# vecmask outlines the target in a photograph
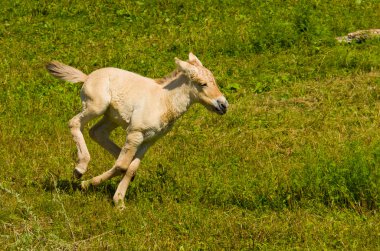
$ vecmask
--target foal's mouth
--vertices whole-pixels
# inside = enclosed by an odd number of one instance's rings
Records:
[[[211,100],[211,102],[200,102],[210,111],[212,111],[220,115],[223,115],[227,113],[228,107],[229,105],[227,100],[223,97],[222,98]]]
[[[224,115],[227,111],[228,106],[228,102],[223,95],[222,97],[218,98],[214,104],[214,108],[217,113],[221,115]]]
[[[215,106],[214,111],[220,115],[222,115],[226,114],[227,110],[228,109],[221,110],[223,109],[217,108]]]
[[[216,106],[214,106],[214,111],[220,115],[222,115],[226,114],[227,110],[227,106],[226,105],[222,103],[218,103],[218,105]]]

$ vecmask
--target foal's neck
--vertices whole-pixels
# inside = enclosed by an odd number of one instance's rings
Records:
[[[194,90],[194,86],[190,82],[189,78],[182,74],[178,74],[169,80],[164,84],[163,88],[165,92],[165,97],[164,97],[167,108],[171,114],[172,119],[174,120],[178,118],[187,111],[190,106],[195,100]]]

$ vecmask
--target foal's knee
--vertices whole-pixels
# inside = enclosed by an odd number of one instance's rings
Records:
[[[127,166],[120,164],[116,163],[115,168],[115,170],[119,173],[126,173],[128,169],[128,166]]]
[[[140,163],[140,160],[138,159],[136,159],[133,161],[132,162],[128,168],[126,172],[126,175],[132,179],[135,177],[136,173]]]
[[[128,169],[126,173],[126,175],[132,179],[135,177],[137,170],[134,170]]]
[[[137,166],[132,164],[130,166],[120,165],[116,164],[115,168],[118,173],[120,173],[124,174],[132,179],[135,175],[137,171]]]

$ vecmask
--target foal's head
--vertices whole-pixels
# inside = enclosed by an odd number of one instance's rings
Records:
[[[184,73],[190,80],[194,86],[196,91],[195,93],[196,99],[208,109],[222,115],[227,112],[228,103],[226,99],[220,91],[217,85],[214,77],[210,70],[204,67],[201,62],[194,54],[190,53],[188,62],[183,61],[176,58],[176,63],[180,71]]]

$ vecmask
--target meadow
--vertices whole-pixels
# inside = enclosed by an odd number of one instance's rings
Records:
[[[87,0],[41,1],[5,0],[0,7],[0,170],[0,249],[7,250],[322,250],[379,250],[380,244],[380,39],[376,38],[361,43],[341,44],[334,39],[353,31],[380,27],[380,2],[376,0],[309,1],[303,0],[247,1],[243,0],[171,1],[167,0],[139,1],[93,1]],[[120,179],[115,178],[98,187],[85,192],[78,188],[79,182],[71,177],[76,160],[76,148],[67,126],[68,120],[80,111],[79,84],[66,83],[49,76],[44,65],[51,60],[58,60],[89,73],[98,68],[110,66],[122,68],[153,78],[162,77],[175,69],[174,57],[185,59],[191,50],[214,74],[230,105],[228,113],[222,116],[210,113],[200,105],[195,105],[175,125],[172,131],[158,142],[148,151],[126,195],[126,211],[117,211],[112,204],[112,196]],[[92,157],[86,179],[112,167],[113,157],[90,139],[86,128],[85,137]],[[111,137],[120,145],[124,142],[125,133],[119,128]]]

